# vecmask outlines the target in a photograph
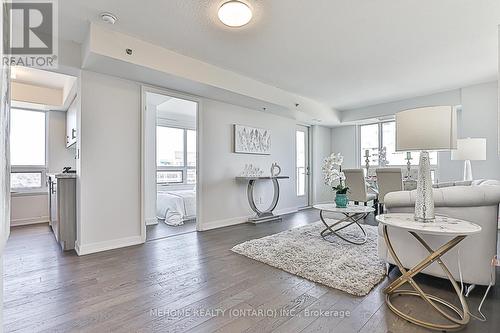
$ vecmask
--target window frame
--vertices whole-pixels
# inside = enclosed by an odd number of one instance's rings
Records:
[[[40,112],[44,114],[44,122],[45,126],[44,130],[45,138],[45,156],[43,165],[11,165],[10,174],[19,173],[41,173],[41,187],[14,188],[10,187],[11,194],[25,194],[47,192],[47,175],[48,169],[47,165],[48,161],[48,147],[49,135],[48,131],[49,127],[49,123],[48,111],[44,110],[40,110],[28,108],[16,107],[12,107],[10,111],[16,110],[36,112]]]
[[[390,119],[386,120],[375,122],[359,124],[357,132],[358,132],[358,145],[357,143],[358,151],[359,165],[364,167],[364,158],[363,153],[361,149],[361,127],[364,126],[378,124],[378,150],[380,151],[383,146],[383,124],[390,123],[395,123],[395,119]],[[439,155],[437,155],[436,164],[431,164],[431,169],[437,175],[439,160]],[[395,165],[397,164],[388,164],[387,167],[407,167],[407,164]],[[377,164],[371,164],[370,169],[373,167],[380,167],[380,159]],[[418,168],[418,160],[415,165],[411,165],[412,168]]]
[[[188,162],[187,155],[188,157],[187,144],[187,135],[188,131],[195,131],[196,136],[198,135],[195,127],[183,126],[178,126],[171,124],[167,122],[158,122],[157,120],[156,127],[165,127],[170,128],[179,129],[183,130],[183,166],[157,166],[157,160],[155,161],[156,165],[156,172],[169,171],[182,172],[182,182],[168,183],[162,182],[158,182],[158,178],[156,178],[156,184],[159,186],[176,186],[183,185],[196,186],[196,181],[193,183],[188,183],[188,179],[187,174],[188,170],[195,170],[195,174],[197,174],[196,170],[197,166],[188,166]],[[155,140],[155,146],[156,144],[156,138]]]

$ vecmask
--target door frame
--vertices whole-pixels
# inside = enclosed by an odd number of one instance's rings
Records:
[[[191,101],[197,103],[196,122],[196,186],[196,230],[201,231],[202,211],[202,200],[201,191],[203,182],[201,169],[202,163],[202,151],[201,147],[202,139],[202,111],[202,100],[200,97],[169,89],[143,84],[141,87],[141,142],[141,163],[140,167],[141,171],[140,192],[141,202],[141,216],[140,223],[141,237],[144,243],[146,240],[146,222],[145,209],[146,205],[145,196],[145,179],[146,175],[145,166],[146,135],[147,133],[146,129],[145,114],[147,106],[146,103],[146,93],[153,93],[165,95],[172,97]],[[155,208],[156,206],[156,198],[155,200]]]
[[[305,196],[307,201],[305,206],[299,206],[298,209],[306,209],[311,207],[312,199],[313,181],[312,180],[313,176],[312,165],[312,146],[313,148],[312,141],[312,129],[311,125],[301,123],[297,123],[295,127],[295,147],[294,145],[295,155],[294,153],[295,158],[294,163],[295,169],[295,173],[297,169],[297,144],[296,133],[299,127],[303,127],[307,129],[307,155],[306,157],[307,165],[309,169],[307,177],[307,185],[306,187],[307,193]],[[295,194],[297,191],[297,178],[296,180],[295,189]],[[297,198],[303,197],[296,194]]]

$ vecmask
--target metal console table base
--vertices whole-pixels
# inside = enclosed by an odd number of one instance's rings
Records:
[[[470,320],[470,317],[467,303],[458,285],[447,267],[440,258],[449,251],[465,238],[465,236],[457,236],[436,250],[432,249],[419,235],[414,232],[409,233],[416,238],[429,253],[427,257],[412,268],[408,270],[404,267],[395,252],[389,238],[386,224],[383,227],[383,233],[388,250],[402,274],[399,278],[392,282],[384,291],[386,295],[386,304],[396,315],[412,323],[422,327],[435,330],[448,331],[459,330],[465,327]],[[447,276],[460,302],[461,309],[449,302],[441,298],[424,292],[412,278],[434,262],[437,262]],[[391,298],[395,296],[409,296],[420,297],[443,317],[451,323],[448,324],[434,323],[416,318],[398,309],[392,302]],[[415,290],[401,289],[397,289],[407,282]],[[458,316],[452,316],[442,308],[446,308]]]
[[[326,228],[319,234],[327,241],[332,242],[332,241],[326,238],[327,236],[334,235],[340,238],[345,241],[355,245],[361,245],[367,242],[367,236],[366,232],[362,226],[358,222],[366,217],[369,213],[353,213],[341,212],[346,217],[338,221],[337,221],[330,225],[326,221],[323,215],[324,210],[320,210],[320,218]],[[363,235],[363,240],[359,242],[348,239],[338,233],[341,229],[342,230],[354,224],[359,227]],[[335,229],[337,225],[344,223],[344,222],[348,222],[347,224]]]
[[[281,220],[281,216],[272,214],[278,203],[280,194],[279,179],[288,179],[288,176],[275,176],[245,177],[241,177],[236,177],[237,181],[238,180],[248,181],[247,190],[247,197],[250,207],[256,214],[255,216],[248,219],[248,222],[255,223],[259,223],[273,221],[277,221]],[[257,180],[271,180],[273,185],[273,198],[271,203],[269,207],[264,210],[260,210],[256,205],[254,197],[254,187]]]

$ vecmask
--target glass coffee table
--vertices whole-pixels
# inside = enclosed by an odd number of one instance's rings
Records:
[[[367,242],[367,234],[363,227],[358,222],[366,217],[370,213],[376,210],[372,207],[356,205],[349,205],[344,208],[337,207],[335,204],[318,204],[313,206],[313,208],[320,210],[320,218],[322,222],[326,227],[320,234],[326,241],[333,242],[325,237],[334,235],[351,244],[361,245]],[[351,240],[338,233],[340,231],[353,225],[357,226],[361,231],[363,235],[363,239],[361,241]],[[334,220],[334,222],[329,224],[328,220],[324,216],[324,212],[337,213],[343,214],[345,217],[340,220]]]

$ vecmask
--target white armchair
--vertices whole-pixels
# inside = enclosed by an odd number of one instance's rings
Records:
[[[497,251],[498,211],[500,200],[500,181],[477,181],[468,186],[458,186],[454,184],[447,187],[441,187],[433,189],[436,213],[473,222],[483,227],[481,233],[466,238],[456,247],[444,256],[443,259],[457,281],[459,280],[458,259],[459,257],[464,282],[469,284],[486,285],[490,284],[491,262]],[[427,256],[428,252],[410,235],[405,231],[388,228],[391,241],[404,266],[410,268]],[[414,212],[415,191],[400,191],[389,193],[385,196],[385,204],[388,213],[410,213]],[[381,226],[379,226],[378,249],[379,257],[389,263],[394,264],[394,261],[388,252],[382,232]],[[440,236],[427,236],[423,237],[428,244],[435,249],[451,239]],[[438,265],[434,263],[422,271],[427,274],[439,277],[446,277]],[[495,274],[493,274],[493,283],[495,283]]]

